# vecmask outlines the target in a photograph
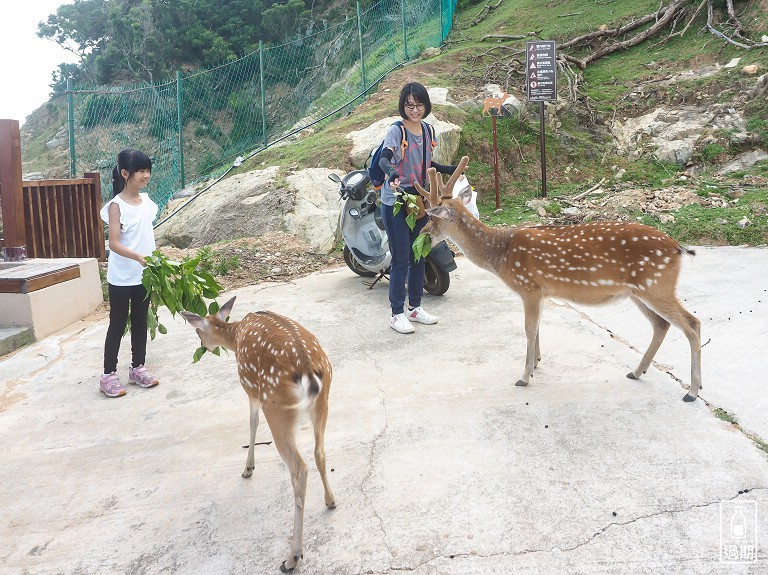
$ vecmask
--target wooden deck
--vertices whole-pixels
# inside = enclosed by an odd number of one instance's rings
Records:
[[[25,294],[80,277],[80,266],[75,263],[63,263],[37,262],[31,260],[19,262],[0,262],[0,293],[8,293]]]

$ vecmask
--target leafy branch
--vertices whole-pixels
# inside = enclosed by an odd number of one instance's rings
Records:
[[[158,312],[160,306],[167,307],[173,318],[179,311],[189,311],[201,316],[217,313],[220,307],[216,300],[222,289],[211,274],[200,266],[201,255],[180,263],[169,260],[157,250],[145,258],[147,264],[143,272],[142,283],[146,290],[149,298],[148,325],[151,340],[155,338],[156,332],[163,334],[167,333],[167,328],[159,321]],[[193,362],[199,361],[206,351],[205,346],[195,350]],[[212,353],[219,355],[220,351],[217,347]],[[206,304],[206,299],[211,300],[210,304]]]
[[[411,194],[400,188],[395,188],[395,202],[393,206],[393,215],[397,215],[402,207],[406,205],[406,223],[412,231],[414,228],[420,212],[420,207],[417,203],[418,196],[415,194]]]

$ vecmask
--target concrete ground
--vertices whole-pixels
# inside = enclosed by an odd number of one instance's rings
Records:
[[[698,402],[681,402],[690,378],[689,345],[674,327],[659,352],[658,363],[640,380],[626,379],[651,338],[647,322],[628,301],[609,308],[578,308],[558,301],[546,305],[541,332],[542,361],[527,389],[513,386],[522,371],[525,348],[520,300],[496,278],[461,258],[446,296],[424,298],[424,306],[442,319],[405,337],[389,329],[386,285],[367,290],[347,268],[315,274],[288,284],[255,286],[236,291],[235,320],[252,310],[269,309],[299,321],[319,338],[335,367],[326,440],[329,476],[339,508],[325,510],[308,425],[301,426],[300,446],[310,467],[305,521],[304,558],[296,572],[328,575],[409,573],[426,574],[767,574],[768,565],[768,456],[750,436],[768,441],[764,364],[768,353],[768,249],[702,248],[684,264],[678,295],[703,322],[703,391]],[[0,572],[4,574],[275,574],[288,552],[294,510],[289,476],[273,445],[257,445],[254,477],[241,479],[248,433],[247,400],[237,380],[234,357],[205,355],[199,364],[190,364],[198,339],[181,318],[165,317],[169,332],[149,343],[149,359],[162,383],[149,391],[132,387],[124,398],[106,399],[97,389],[107,320],[90,318],[0,360]],[[715,406],[734,414],[744,429],[715,416]],[[121,351],[121,375],[125,381],[130,347],[126,338]],[[263,419],[256,441],[270,441],[270,431]]]

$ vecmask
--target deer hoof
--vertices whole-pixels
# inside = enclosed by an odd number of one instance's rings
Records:
[[[247,468],[243,471],[242,476],[244,478],[249,478],[252,476],[254,468],[252,467],[245,467]]]
[[[515,386],[522,387],[527,386],[528,384],[528,382],[522,380],[518,380],[515,384]]]
[[[287,567],[286,563],[288,562],[286,561],[283,562],[280,567],[280,571],[284,573],[289,573],[293,572],[295,568],[298,564],[300,557],[296,555],[293,558],[293,562],[294,566],[292,567]],[[303,559],[303,553],[300,558]]]
[[[632,372],[630,372],[626,374],[626,376],[627,378],[635,380],[640,379]]]
[[[683,401],[686,402],[692,402],[696,400],[698,398],[697,397],[692,395],[689,393],[683,397]]]

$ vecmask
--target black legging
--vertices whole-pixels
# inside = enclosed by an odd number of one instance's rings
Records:
[[[120,344],[126,327],[130,303],[132,367],[143,365],[145,361],[147,338],[147,320],[149,301],[146,297],[147,293],[142,284],[131,286],[116,286],[109,283],[110,321],[106,337],[104,355],[104,373],[111,373],[116,371]]]

